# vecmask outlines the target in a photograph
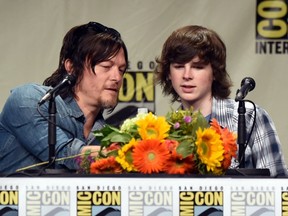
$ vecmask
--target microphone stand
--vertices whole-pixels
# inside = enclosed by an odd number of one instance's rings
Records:
[[[55,153],[56,139],[56,114],[57,112],[55,98],[56,95],[54,91],[49,100],[49,106],[48,111],[49,115],[48,128],[48,136],[49,156],[49,165],[47,169],[45,169],[45,173],[48,174],[61,174],[68,173],[68,171],[64,169],[55,169],[56,151]]]
[[[57,111],[56,110],[55,96],[53,93],[51,97],[49,100],[49,108],[48,112],[49,112],[48,131],[48,137],[49,155],[49,166],[51,169],[55,169],[55,154],[56,136],[56,115]]]
[[[240,162],[239,168],[245,168],[245,151],[246,133],[246,125],[245,114],[246,112],[245,103],[243,100],[239,100],[238,113],[238,133],[237,142],[239,146],[238,154],[239,164]]]

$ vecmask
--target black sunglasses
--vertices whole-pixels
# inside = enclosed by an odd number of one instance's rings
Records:
[[[117,38],[120,38],[121,37],[120,33],[116,30],[112,28],[107,27],[97,22],[89,22],[86,26],[87,28],[91,28],[92,29],[98,33],[106,33],[111,35]]]

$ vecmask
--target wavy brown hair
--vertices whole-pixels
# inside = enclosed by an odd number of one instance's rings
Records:
[[[172,95],[171,102],[179,101],[179,97],[173,87],[169,78],[170,70],[170,64],[175,63],[184,64],[190,61],[195,57],[199,57],[201,62],[205,64],[211,64],[213,71],[214,80],[212,84],[212,95],[217,98],[223,99],[228,98],[231,92],[230,87],[231,89],[232,83],[230,77],[226,70],[226,46],[217,33],[204,27],[195,25],[190,25],[178,29],[171,34],[165,42],[163,46],[161,56],[156,58],[157,66],[155,70],[156,81],[162,88],[163,95]]]
[[[114,29],[105,26],[99,23],[95,22],[90,22],[86,24],[74,27],[68,31],[63,40],[62,48],[61,48],[58,67],[54,73],[49,77],[44,80],[43,85],[50,86],[54,87],[62,81],[67,75],[64,63],[68,58],[72,63],[72,73],[76,79],[76,84],[80,82],[83,77],[84,65],[86,61],[87,61],[94,72],[94,66],[99,63],[107,60],[114,56],[118,53],[121,48],[123,48],[126,62],[126,65],[128,65],[128,54],[126,46],[121,37],[120,33]],[[59,93],[62,98],[66,98],[69,94],[75,96],[73,86],[69,86],[63,89]]]

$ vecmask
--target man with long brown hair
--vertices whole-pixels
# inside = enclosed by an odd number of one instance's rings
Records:
[[[74,156],[89,150],[92,156],[97,155],[99,147],[96,139],[92,132],[103,127],[105,123],[102,115],[104,110],[112,111],[118,103],[118,95],[128,63],[128,55],[126,47],[118,31],[95,22],[90,22],[86,24],[74,27],[68,31],[63,40],[63,44],[61,49],[58,69],[49,77],[44,81],[44,85],[32,84],[23,85],[13,89],[5,104],[0,116],[0,173],[5,174],[9,174],[14,172],[18,169],[28,167],[48,160],[49,151],[48,144],[48,123],[47,118],[49,114],[49,105],[48,101],[42,100],[45,93],[51,98],[55,97],[55,102],[57,106],[56,119],[56,128],[55,159],[56,169],[61,168],[69,170],[74,170],[78,168]],[[70,83],[58,89],[57,94],[49,95],[49,91],[64,82],[68,75]],[[35,169],[43,169],[43,167],[36,166]]]

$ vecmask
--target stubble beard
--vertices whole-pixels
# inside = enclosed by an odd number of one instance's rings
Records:
[[[104,99],[102,103],[102,108],[104,109],[108,109],[115,108],[118,102],[118,96],[117,98],[113,99],[115,98],[108,100],[109,99]]]

